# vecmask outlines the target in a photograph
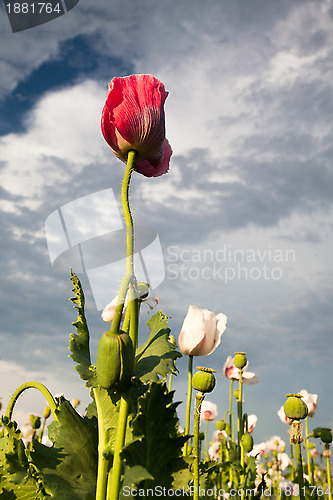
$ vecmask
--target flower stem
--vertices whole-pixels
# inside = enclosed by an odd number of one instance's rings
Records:
[[[313,481],[311,465],[311,458],[309,446],[309,441],[308,422],[308,417],[306,417],[305,420],[305,438],[304,442],[306,450],[307,456],[307,465],[309,481],[309,484],[312,485]]]
[[[11,420],[14,407],[18,398],[25,390],[30,388],[34,388],[40,391],[44,396],[47,401],[53,416],[54,420],[59,421],[55,411],[57,407],[56,403],[52,395],[48,389],[42,384],[38,382],[32,381],[31,382],[27,382],[21,385],[13,394],[8,404],[6,412],[6,415],[10,421]]]
[[[105,500],[106,498],[108,474],[108,461],[104,454],[104,451],[107,444],[107,440],[105,432],[103,419],[102,412],[102,408],[100,396],[100,392],[98,388],[94,388],[93,391],[96,405],[98,421],[98,470],[97,477],[96,496],[96,500]]]
[[[205,449],[204,453],[205,455],[205,460],[208,460],[209,456],[208,455],[208,434],[209,420],[206,421],[205,438]]]
[[[130,400],[130,390],[123,394],[121,398],[119,414],[117,431],[114,456],[113,466],[111,474],[110,490],[108,494],[107,498],[111,500],[118,500],[120,483],[121,471],[122,464],[120,454],[124,445],[125,439],[127,422],[127,418]]]
[[[135,351],[137,347],[138,339],[138,304],[136,280],[134,274],[133,258],[134,246],[134,236],[133,221],[130,209],[129,200],[129,187],[134,165],[136,151],[128,151],[127,162],[121,192],[121,198],[127,233],[127,242],[126,271],[129,278],[128,284],[129,288],[129,301],[128,306],[130,310],[129,323],[129,332],[133,345]],[[111,500],[118,500],[119,494],[122,464],[121,459],[121,453],[125,440],[128,413],[130,400],[131,391],[130,389],[125,393],[121,397],[116,439],[110,485],[110,489],[107,494],[107,498]]]
[[[328,493],[327,498],[330,499],[332,498],[332,484],[331,480],[330,463],[330,457],[331,453],[330,450],[330,446],[329,444],[325,444],[324,446],[325,448],[324,455],[326,459],[326,465],[327,481],[328,487],[327,489]]]
[[[297,464],[298,478],[299,492],[299,496],[300,500],[304,500],[304,485],[303,472],[302,457],[301,450],[301,446],[300,442],[296,442],[296,456]]]
[[[242,405],[242,401],[243,397],[242,392],[242,385],[243,387],[242,380],[242,370],[239,370],[239,388],[237,404],[238,423],[237,427],[238,433],[238,442],[240,447],[241,440],[244,430],[243,426]],[[240,453],[240,449],[239,447],[239,451]]]
[[[191,407],[192,385],[193,363],[193,356],[189,355],[188,368],[188,388],[187,401],[186,414],[185,431],[185,435],[189,435],[190,425],[190,417]],[[188,441],[184,444],[183,451],[183,457],[187,456],[188,452]]]
[[[204,399],[204,395],[201,391],[196,394],[196,399],[194,419],[194,428],[193,447],[194,465],[193,463],[194,477],[194,487],[193,500],[199,500],[199,442],[200,420],[201,406]]]

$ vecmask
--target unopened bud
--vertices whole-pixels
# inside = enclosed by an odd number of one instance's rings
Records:
[[[327,428],[322,428],[321,430],[320,437],[323,442],[327,444],[331,443],[332,441],[332,433],[331,429]]]
[[[31,414],[29,418],[31,425],[32,429],[36,430],[37,429],[41,426],[41,420],[39,416],[32,415]]]
[[[43,417],[45,420],[48,419],[51,413],[50,407],[45,407],[43,415]]]
[[[109,331],[103,334],[99,343],[96,364],[96,373],[99,385],[108,390],[114,390],[117,388],[125,388],[129,382],[133,374],[134,364],[134,351],[132,341],[128,333],[121,331],[114,333]]]

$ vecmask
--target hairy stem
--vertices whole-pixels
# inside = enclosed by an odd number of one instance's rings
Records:
[[[204,394],[199,391],[196,395],[196,399],[194,419],[194,428],[193,447],[194,465],[193,463],[194,477],[194,487],[193,500],[199,500],[199,442],[200,420],[201,406],[204,399]]]

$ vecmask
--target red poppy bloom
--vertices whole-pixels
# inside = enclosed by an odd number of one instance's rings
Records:
[[[126,163],[129,150],[136,150],[136,155],[134,165],[135,170],[148,177],[157,177],[167,172],[172,151],[170,146],[165,136],[165,124],[164,103],[168,94],[160,81],[151,75],[142,74],[114,78],[109,85],[107,98],[103,109],[101,123],[103,136],[116,156]]]

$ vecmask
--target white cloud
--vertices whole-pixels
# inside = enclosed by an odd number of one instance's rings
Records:
[[[85,81],[72,87],[50,92],[41,98],[25,119],[26,131],[19,134],[12,133],[2,137],[0,144],[2,160],[5,164],[2,173],[2,187],[7,190],[10,195],[23,197],[23,204],[30,208],[36,208],[43,200],[45,187],[54,185],[58,182],[67,178],[69,183],[75,179],[87,164],[100,162],[108,151],[100,132],[100,120],[101,110],[106,97],[106,90],[101,88],[95,81]],[[4,211],[14,211],[17,206],[17,200],[13,203],[5,199]]]

